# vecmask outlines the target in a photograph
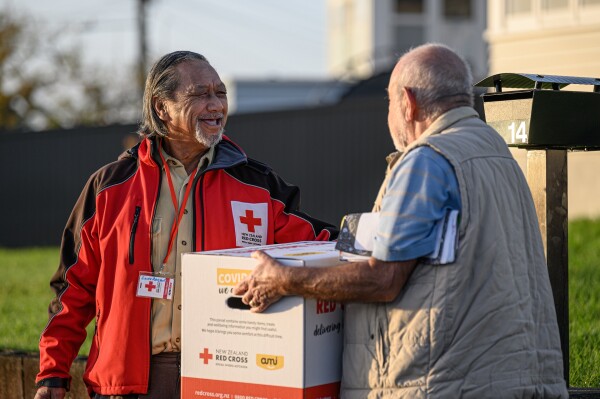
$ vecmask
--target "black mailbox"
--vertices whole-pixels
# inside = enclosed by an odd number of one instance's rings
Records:
[[[478,87],[494,87],[496,92],[484,94],[483,99],[486,122],[501,134],[509,146],[532,149],[600,150],[600,79],[594,78],[508,73],[502,73],[488,77],[474,85]],[[569,84],[594,85],[594,92],[560,91]],[[503,92],[502,88],[527,89]]]

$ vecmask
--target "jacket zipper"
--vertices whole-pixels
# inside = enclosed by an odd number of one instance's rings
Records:
[[[162,182],[162,163],[156,160],[152,155],[155,151],[160,151],[158,146],[154,147],[154,141],[150,140],[151,148],[151,158],[156,164],[158,168],[158,181],[157,190],[153,206],[153,209],[149,225],[149,229],[150,237],[152,237],[152,231],[153,221],[156,214],[157,205],[160,198],[160,190]],[[150,299],[148,326],[149,338],[149,348],[147,385],[149,388],[150,382],[150,372],[152,352],[152,312],[154,299]],[[153,271],[152,260],[153,247],[152,238],[150,238],[149,252],[150,266],[150,271]]]
[[[99,325],[100,313],[100,309],[98,309],[97,312],[95,326],[95,336],[97,348],[98,348],[99,348],[100,341],[99,343]],[[98,353],[99,351],[99,349],[98,349]]]
[[[203,182],[205,174],[203,173],[200,178],[198,182],[200,186],[199,193],[199,201],[200,205],[197,212],[200,212],[202,219],[201,227],[200,251],[204,251],[205,241],[205,227],[204,214],[203,191]],[[194,217],[193,229],[194,237],[196,230],[196,217]],[[195,243],[195,237],[194,238],[194,245]],[[194,207],[194,213],[196,210]],[[198,249],[194,249],[195,251]]]
[[[131,231],[129,247],[129,264],[133,264],[134,262],[134,257],[135,237],[138,223],[141,210],[141,206],[136,206],[134,215],[133,220]]]
[[[96,357],[94,361],[94,365],[95,365],[98,359],[100,351],[99,329],[100,310],[101,309],[97,309],[96,320],[95,318],[94,334],[93,338],[95,343],[96,349]]]
[[[380,314],[385,312],[385,304],[377,304],[377,328],[379,344],[379,351],[380,369],[387,373],[388,363],[389,349],[389,345],[387,336],[387,332],[384,325],[388,324],[383,319],[384,315]]]

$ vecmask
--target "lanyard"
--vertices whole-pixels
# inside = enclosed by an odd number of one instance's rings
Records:
[[[174,186],[172,180],[169,166],[163,157],[160,144],[159,145],[159,154],[165,168],[170,192],[176,215],[171,231],[169,241],[167,252],[160,269],[161,272],[168,261],[172,248],[185,208],[197,170],[198,169],[194,169],[189,178],[186,190],[180,207],[178,207],[177,197],[176,196]]]

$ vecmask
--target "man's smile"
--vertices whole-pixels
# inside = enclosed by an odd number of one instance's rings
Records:
[[[209,126],[216,127],[221,127],[223,122],[223,114],[214,114],[210,115],[204,115],[199,117],[199,122],[201,122]]]

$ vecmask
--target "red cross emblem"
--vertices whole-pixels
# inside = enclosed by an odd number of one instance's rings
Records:
[[[255,231],[255,226],[260,226],[262,225],[261,220],[260,218],[254,218],[253,210],[246,210],[246,212],[245,216],[241,216],[240,218],[240,222],[247,225],[248,231],[254,233]]]
[[[209,360],[213,359],[213,355],[209,353],[208,348],[204,348],[204,350],[203,352],[199,354],[199,358],[203,360],[204,362],[204,364],[208,364]]]
[[[145,286],[148,290],[149,292],[153,291],[153,289],[157,287],[151,280],[150,282],[148,282]]]

